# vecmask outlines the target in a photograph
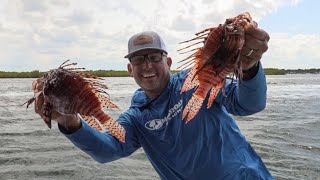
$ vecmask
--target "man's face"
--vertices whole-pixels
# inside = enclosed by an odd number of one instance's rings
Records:
[[[168,57],[159,51],[157,50],[141,50],[132,55],[129,59],[131,61],[128,65],[128,71],[131,76],[133,76],[137,84],[144,90],[148,97],[152,98],[159,96],[166,86],[169,80],[170,76],[170,67],[172,62],[171,58]],[[157,58],[157,54],[160,55],[161,53],[161,60],[151,63],[149,59],[154,60]],[[144,56],[145,60],[138,63],[134,60],[141,60],[141,56]]]

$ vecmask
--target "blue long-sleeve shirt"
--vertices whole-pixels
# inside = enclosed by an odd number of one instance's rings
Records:
[[[230,114],[237,115],[251,115],[264,109],[266,102],[266,82],[262,67],[259,64],[259,70],[256,76],[250,80],[238,83],[227,80],[224,96],[220,91],[212,106],[208,110],[206,106],[207,98],[205,101],[198,114],[191,121],[186,124],[182,117],[182,111],[194,91],[194,89],[181,94],[180,90],[185,78],[186,72],[181,72],[170,77],[170,81],[160,96],[155,99],[149,99],[141,89],[137,90],[133,95],[130,108],[121,115],[117,120],[126,130],[126,142],[122,143],[113,137],[108,133],[102,133],[92,128],[82,121],[82,128],[71,134],[65,134],[74,144],[100,163],[110,162],[129,155],[141,147],[143,148],[148,158],[155,169],[158,173],[161,179],[167,179],[171,180],[180,179],[199,179],[203,180],[210,179],[273,179],[260,158],[252,148],[240,131],[234,120]]]

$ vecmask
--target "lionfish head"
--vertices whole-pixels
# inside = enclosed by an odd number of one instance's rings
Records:
[[[64,81],[64,77],[66,73],[64,69],[57,68],[59,69],[53,69],[45,73],[42,78],[44,79],[44,95],[47,95],[51,93],[57,89],[58,88],[60,88],[61,82]]]
[[[226,35],[230,35],[243,36],[244,34],[244,29],[247,25],[251,23],[252,19],[251,15],[247,12],[245,12],[233,18],[226,19],[224,26],[225,28],[225,33]]]

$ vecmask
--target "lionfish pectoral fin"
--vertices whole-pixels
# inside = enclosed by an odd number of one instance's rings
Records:
[[[98,120],[91,116],[87,116],[82,114],[80,114],[83,119],[84,119],[87,124],[93,128],[98,129],[96,130],[101,131],[103,130],[99,122],[98,121]]]
[[[220,82],[219,84],[212,86],[209,97],[207,105],[208,110],[209,109],[213,103],[219,92],[221,88],[224,84],[224,81]]]
[[[27,101],[20,106],[25,106],[23,105],[27,104],[26,109],[28,109],[29,105],[33,103],[34,102],[36,98],[34,97],[33,97]]]
[[[52,107],[50,103],[46,102],[44,102],[44,107],[43,112],[44,120],[48,127],[49,128],[51,129],[52,127],[51,121],[52,119]]]
[[[44,121],[50,130],[52,127],[51,118],[49,117],[45,117]]]
[[[96,96],[97,96],[101,103],[101,107],[106,108],[120,108],[110,100],[109,97],[108,97],[103,94],[98,93],[100,92],[95,92]]]
[[[119,107],[108,99],[102,99],[101,102],[102,106],[106,108],[115,108],[119,109]]]
[[[189,101],[183,111],[182,118],[182,120],[186,118],[186,123],[187,123],[196,116],[196,115],[199,111],[202,105],[204,98],[199,96],[195,94],[194,93],[192,97]]]
[[[52,116],[51,118],[51,112],[45,111],[43,113],[44,117],[43,115],[43,120],[46,124],[49,129],[53,128],[52,127],[52,123],[51,122],[52,118],[51,120]]]
[[[103,112],[101,110],[101,112],[97,114],[98,115],[94,117],[97,118],[101,124],[103,128],[104,128],[113,136],[120,141],[120,142],[125,143],[125,134],[126,132],[124,128],[115,120]]]
[[[241,80],[242,82],[243,76],[242,61],[240,59],[241,53],[241,49],[239,49],[238,52],[238,54],[236,58],[237,64],[238,67],[235,71],[236,78],[239,78],[240,82]]]
[[[187,78],[183,85],[181,89],[180,94],[182,94],[182,93],[187,91],[197,86],[198,86],[198,81],[197,79],[189,80]]]
[[[188,73],[186,78],[183,84],[181,89],[180,94],[189,90],[193,88],[199,84],[198,79],[199,78],[195,77],[196,69],[192,68],[189,73]]]
[[[26,108],[27,110],[30,105],[31,104],[35,101],[38,96],[43,92],[41,91],[34,94],[34,97],[33,97],[21,105],[22,106],[26,104],[27,104]]]
[[[52,127],[52,122],[51,124],[52,120],[51,122],[52,119],[51,112],[52,111],[48,112],[47,116],[45,116],[44,121],[50,130]]]

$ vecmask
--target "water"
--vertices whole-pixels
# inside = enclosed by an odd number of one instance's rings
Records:
[[[19,105],[32,97],[31,86],[32,79],[0,79],[0,179],[130,179],[143,179],[147,180],[159,178],[141,149],[129,157],[107,164],[98,164],[87,155],[73,146],[58,130],[56,124],[51,131],[34,111],[33,107],[27,110]],[[250,117],[235,117],[240,128],[247,139],[261,157],[272,174],[277,179],[294,179],[299,180],[304,179],[309,180],[320,179],[320,123],[319,119],[320,113],[320,75],[287,75],[283,76],[267,76],[268,88],[268,97],[267,106],[264,111]],[[105,78],[105,82],[109,85],[109,93],[113,101],[117,103],[122,109],[107,112],[115,118],[128,107],[132,93],[137,87],[132,78],[126,77],[124,78]]]

